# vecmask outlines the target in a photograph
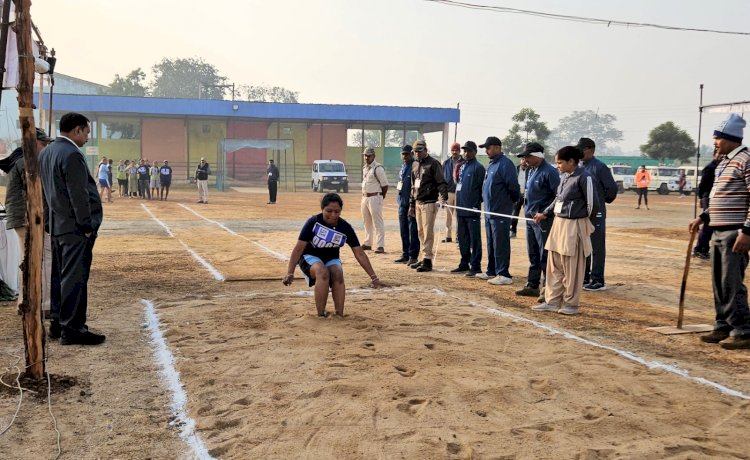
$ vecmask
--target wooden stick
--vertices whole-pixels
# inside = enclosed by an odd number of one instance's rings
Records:
[[[682,329],[684,316],[684,303],[686,287],[689,271],[693,247],[694,240],[697,232],[693,231],[691,234],[687,250],[686,259],[683,275],[680,293],[678,318],[677,325],[677,329]]]

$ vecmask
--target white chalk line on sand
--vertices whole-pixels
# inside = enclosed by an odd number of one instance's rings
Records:
[[[175,236],[174,234],[168,226],[154,215],[148,207],[144,203],[140,203],[143,208],[151,218],[164,228],[169,237],[176,238],[186,251],[199,263],[208,270],[215,280],[220,281],[224,281],[226,277],[214,267],[206,260],[198,254],[184,242]]]
[[[180,380],[179,372],[174,367],[174,357],[167,344],[161,329],[159,318],[151,301],[141,300],[145,308],[146,325],[150,335],[155,360],[158,366],[171,394],[171,409],[175,420],[170,424],[180,426],[180,438],[191,448],[194,455],[201,460],[213,459],[204,443],[195,430],[196,422],[187,414],[187,395]]]
[[[266,252],[278,259],[284,261],[288,261],[289,257],[283,254],[277,252],[267,247],[262,244],[236,232],[219,222],[208,218],[202,215],[191,208],[185,205],[180,203],[179,205],[184,208],[198,217],[218,226],[227,232],[233,235],[241,238],[256,245]]]

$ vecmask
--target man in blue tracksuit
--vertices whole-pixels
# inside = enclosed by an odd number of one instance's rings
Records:
[[[501,141],[497,137],[491,136],[479,148],[485,148],[490,161],[483,184],[482,197],[485,211],[500,214],[511,215],[515,201],[520,200],[520,187],[518,183],[516,168],[512,161],[503,154]],[[495,285],[505,285],[512,284],[512,277],[509,270],[511,252],[510,241],[510,218],[494,216],[485,214],[485,226],[487,241],[488,262],[486,273],[477,273],[476,278],[488,280],[488,283]]]
[[[404,145],[401,152],[402,166],[399,173],[399,180],[397,186],[397,198],[400,232],[402,243],[402,256],[394,261],[396,263],[403,263],[412,264],[417,262],[420,248],[416,218],[409,215],[410,200],[412,189],[412,184],[411,179],[414,160],[411,145]]]
[[[473,141],[467,141],[463,147],[465,161],[459,167],[456,188],[456,207],[475,209],[475,212],[456,208],[458,241],[461,257],[461,261],[456,269],[451,270],[451,273],[460,273],[467,272],[466,277],[473,277],[481,272],[482,246],[481,235],[481,217],[482,187],[486,171],[483,165],[476,160],[477,146]]]
[[[606,247],[605,237],[606,231],[606,204],[612,203],[617,196],[617,185],[608,167],[595,157],[595,142],[588,138],[580,138],[577,146],[583,153],[581,164],[591,176],[596,190],[597,199],[592,220],[595,230],[591,236],[592,250],[592,255],[587,258],[583,290],[598,291],[606,289],[604,274],[605,269]]]
[[[544,160],[544,147],[533,141],[527,145],[522,153],[518,154],[522,161],[527,163],[527,178],[526,186],[525,217],[532,219],[538,213],[542,213],[555,199],[560,179],[559,170]],[[515,295],[540,297],[540,285],[544,286],[541,276],[543,272],[546,280],[547,251],[544,249],[554,218],[552,217],[542,220],[537,224],[531,221],[526,222],[526,236],[528,256],[530,263],[527,284],[520,290]]]

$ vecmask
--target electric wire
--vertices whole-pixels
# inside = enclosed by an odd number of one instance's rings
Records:
[[[448,6],[501,13],[517,14],[528,15],[548,19],[584,23],[598,25],[632,27],[654,28],[663,30],[713,33],[731,35],[750,36],[750,32],[729,31],[723,30],[683,27],[649,23],[634,22],[569,15],[567,15],[499,6],[487,5],[451,0],[423,0],[429,2],[442,4]]]

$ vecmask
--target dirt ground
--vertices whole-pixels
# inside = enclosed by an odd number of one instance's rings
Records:
[[[277,206],[268,206],[265,192],[252,189],[210,194],[210,204],[197,204],[194,189],[175,189],[169,202],[120,199],[105,205],[105,220],[97,241],[89,295],[89,326],[108,335],[105,345],[90,348],[49,343],[47,367],[53,378],[49,405],[46,382],[21,382],[27,388],[20,405],[15,379],[23,360],[22,329],[13,303],[0,304],[0,429],[12,424],[0,438],[0,458],[17,459],[55,458],[58,439],[49,408],[56,419],[62,458],[193,458],[198,456],[181,437],[186,427],[172,409],[172,394],[156,362],[142,300],[153,303],[187,397],[186,411],[208,453],[204,458],[583,458],[750,458],[750,448],[744,440],[750,420],[750,353],[701,343],[695,334],[663,336],[645,328],[676,324],[679,289],[688,241],[686,228],[693,215],[692,200],[671,195],[650,197],[651,210],[634,210],[635,194],[624,193],[609,207],[606,274],[608,291],[583,294],[580,317],[531,312],[534,299],[516,297],[513,292],[523,286],[528,266],[523,225],[512,245],[513,285],[499,287],[447,273],[459,262],[456,244],[439,244],[434,272],[421,274],[393,262],[401,253],[394,202],[386,210],[386,255],[370,255],[378,275],[394,287],[378,291],[367,288],[368,278],[347,249],[342,251],[347,283],[346,318],[317,319],[309,287],[300,278],[289,288],[281,284],[288,256],[305,219],[318,212],[321,193],[280,193]],[[712,323],[713,310],[708,261],[693,260],[686,299],[686,324]],[[357,193],[344,194],[344,216],[363,236]],[[738,392],[729,395],[710,383]],[[637,355],[646,365],[626,358]]]

